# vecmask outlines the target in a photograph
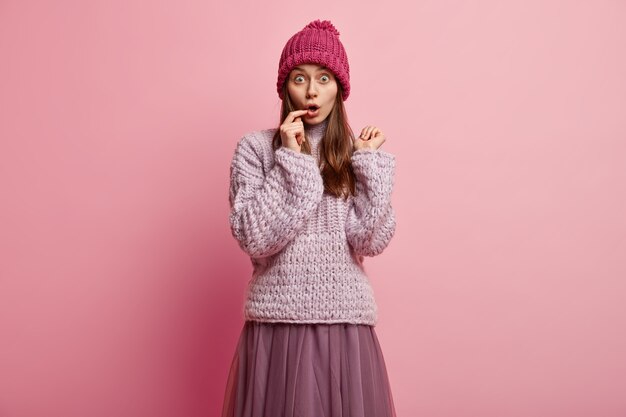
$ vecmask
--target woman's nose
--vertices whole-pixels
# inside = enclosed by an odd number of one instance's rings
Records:
[[[317,90],[315,84],[316,83],[309,83],[307,90],[308,95],[310,96],[315,95],[317,94]]]

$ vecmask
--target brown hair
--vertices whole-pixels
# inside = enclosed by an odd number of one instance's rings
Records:
[[[349,194],[355,195],[355,176],[352,168],[351,159],[353,148],[354,134],[348,123],[346,111],[343,102],[343,87],[337,82],[338,90],[334,106],[328,116],[328,124],[319,148],[321,176],[324,184],[324,192],[328,193],[337,197],[343,196],[345,200]],[[291,111],[297,110],[291,101],[287,92],[286,82],[283,86],[284,97],[281,107],[280,125]],[[274,151],[283,145],[280,136],[280,129],[276,129],[272,143]],[[311,155],[311,148],[308,140],[301,144],[301,152]]]

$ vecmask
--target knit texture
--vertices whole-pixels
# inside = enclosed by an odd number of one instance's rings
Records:
[[[356,178],[356,197],[349,196],[347,200],[325,193],[319,166],[318,148],[327,124],[326,120],[320,124],[305,129],[313,154],[299,153],[285,147],[272,150],[272,137],[277,129],[268,129],[245,134],[237,144],[231,164],[229,198],[231,210],[229,218],[232,233],[242,249],[250,256],[253,272],[247,287],[244,309],[244,319],[268,322],[319,323],[350,323],[376,325],[377,309],[373,291],[363,264],[364,256],[376,256],[386,248],[395,231],[396,223],[391,201],[396,156],[385,151],[366,149],[354,151],[351,159]]]
[[[343,102],[347,99],[350,93],[350,69],[347,55],[344,47],[339,38],[340,33],[329,20],[314,20],[308,24],[300,31],[293,35],[287,42],[282,51],[278,66],[277,91],[280,99],[284,99],[282,87],[291,70],[298,65],[306,63],[314,63],[323,65],[331,70],[343,87]]]

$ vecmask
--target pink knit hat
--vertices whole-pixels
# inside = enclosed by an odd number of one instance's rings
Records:
[[[339,39],[340,33],[329,20],[316,20],[311,22],[289,39],[283,49],[279,63],[277,90],[280,98],[284,99],[282,92],[283,84],[291,70],[299,64],[312,63],[323,65],[330,69],[343,87],[343,100],[345,101],[350,93],[349,70],[348,59],[344,48]]]

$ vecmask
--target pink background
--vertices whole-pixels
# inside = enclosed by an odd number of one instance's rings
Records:
[[[383,146],[399,158],[393,199],[399,227],[387,251],[367,262],[380,310],[378,332],[390,375],[398,416],[459,417],[616,417],[626,415],[626,283],[626,3],[622,1],[337,2],[65,1],[3,1],[0,11],[0,417],[219,416],[228,369],[242,324],[243,292],[252,267],[229,231],[227,193],[229,164],[237,140],[248,131],[277,126],[280,104],[275,88],[278,58],[286,40],[313,19],[330,19],[339,29],[351,63],[352,93],[346,104],[354,132],[369,124],[379,126],[389,139]]]

